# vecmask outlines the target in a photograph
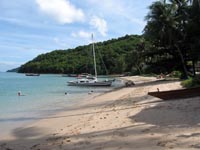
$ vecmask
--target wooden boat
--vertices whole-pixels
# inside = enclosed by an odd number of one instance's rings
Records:
[[[156,97],[157,97],[164,100],[177,99],[186,98],[200,96],[200,87],[196,87],[198,88],[181,89],[177,90],[164,91],[148,92],[148,96],[149,95]]]

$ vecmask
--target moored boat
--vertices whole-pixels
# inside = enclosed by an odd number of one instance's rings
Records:
[[[34,73],[27,73],[24,75],[29,76],[40,76],[40,74]]]
[[[96,61],[95,55],[94,42],[93,42],[92,43],[93,58],[94,60],[94,68],[95,76],[89,75],[91,74],[82,74],[82,76],[78,76],[77,79],[78,80],[70,81],[69,80],[68,85],[71,86],[111,86],[113,81],[114,80],[109,80],[99,81],[97,77]],[[92,41],[93,41],[93,35],[92,36]]]

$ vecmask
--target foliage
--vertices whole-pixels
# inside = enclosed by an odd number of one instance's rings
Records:
[[[195,76],[197,77],[187,79],[187,80],[182,81],[181,85],[187,88],[198,87],[200,87],[200,76]]]
[[[137,60],[138,67],[141,62],[143,62],[142,58],[139,58],[141,49],[138,48],[138,45],[140,45],[142,37],[137,35],[128,35],[115,39],[110,40],[103,42],[95,43],[97,67],[98,74],[119,74],[130,71],[130,67],[142,70],[141,66],[136,68],[134,61]],[[87,72],[92,74],[94,73],[93,64],[93,59],[91,47],[91,43],[90,45],[80,46],[74,49],[62,50],[56,50],[46,54],[42,54],[30,61],[23,65],[19,68],[19,72],[24,73],[30,72],[35,73],[80,73]],[[135,53],[137,53],[137,59],[135,54]],[[144,40],[143,43],[144,45]]]
[[[170,77],[179,78],[179,80],[182,76],[182,73],[179,71],[173,71],[172,73],[171,71]]]
[[[147,55],[147,63],[152,70],[153,66],[160,67],[161,71],[163,69],[168,70],[168,68],[171,68],[171,71],[176,70],[180,70],[187,79],[188,73],[187,61],[190,60],[194,63],[199,59],[200,55],[199,48],[200,50],[200,40],[199,42],[200,36],[200,31],[198,26],[200,25],[200,4],[199,0],[183,0],[170,0],[168,1],[164,0],[162,1],[156,1],[149,7],[150,11],[146,17],[147,23],[144,30],[144,34],[145,38],[149,40],[151,44],[151,49],[150,47],[149,52]],[[171,67],[166,67],[169,65]]]
[[[11,70],[7,70],[7,72],[18,72],[19,68],[20,67],[12,69]]]

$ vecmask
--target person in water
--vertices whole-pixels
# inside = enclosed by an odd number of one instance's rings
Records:
[[[21,91],[18,91],[18,96],[21,96]]]
[[[26,96],[20,92],[22,91],[18,91],[17,95],[18,93],[18,96]]]

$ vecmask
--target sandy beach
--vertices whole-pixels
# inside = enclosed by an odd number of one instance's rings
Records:
[[[182,88],[179,81],[160,81],[153,77],[143,77],[136,76],[124,78],[127,80],[132,80],[136,85],[132,87],[126,87],[109,92],[90,99],[84,103],[71,107],[55,115],[40,120],[24,127],[13,129],[12,134],[5,137],[0,137],[0,150],[134,150],[166,150],[170,149],[179,150],[195,150],[200,149],[200,97],[167,101],[164,101],[158,98],[147,95],[148,92],[153,91],[157,91],[157,87],[161,91],[178,89]]]

